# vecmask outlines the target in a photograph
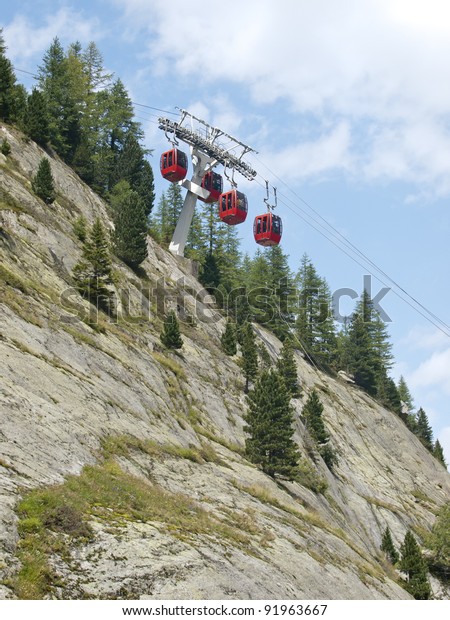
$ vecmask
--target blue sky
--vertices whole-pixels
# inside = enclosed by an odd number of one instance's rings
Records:
[[[411,296],[446,323],[450,324],[448,275],[450,230],[450,7],[445,0],[247,0],[213,1],[115,0],[19,1],[2,6],[2,24],[10,58],[17,69],[34,72],[55,35],[65,46],[78,39],[84,46],[93,39],[102,53],[106,68],[124,81],[133,101],[173,112],[176,106],[186,109],[253,147],[259,154],[246,160],[259,172],[259,183],[241,182],[250,202],[250,219],[240,228],[244,249],[254,252],[250,220],[264,209],[264,178],[277,187],[279,198],[278,212],[285,223],[283,246],[293,270],[305,251],[333,290],[350,287],[360,293],[365,273],[379,274],[359,254],[336,247],[342,234]],[[408,304],[391,291],[381,302],[391,321],[389,325],[396,361],[393,375],[405,375],[417,405],[424,407],[450,461],[450,337],[414,309],[415,303],[397,288]],[[153,163],[158,196],[168,186],[159,178],[158,155],[168,145],[157,125],[157,112],[136,105],[136,113],[146,133],[146,145],[154,150]],[[305,213],[313,215],[315,228],[325,226],[322,217],[334,227],[325,234],[314,229]],[[16,77],[30,89],[33,80],[18,70]],[[373,280],[374,295],[389,280]]]

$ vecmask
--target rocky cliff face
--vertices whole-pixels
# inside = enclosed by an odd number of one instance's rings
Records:
[[[6,137],[13,150],[7,158],[0,156],[0,369],[0,597],[21,596],[13,582],[23,562],[23,544],[19,545],[17,502],[32,489],[46,487],[84,493],[83,510],[89,521],[90,536],[73,541],[67,532],[47,553],[53,580],[45,596],[72,598],[239,598],[243,599],[312,598],[410,598],[379,551],[383,529],[388,525],[398,546],[409,527],[419,534],[432,526],[437,508],[450,498],[450,476],[398,419],[357,388],[318,372],[297,355],[303,397],[296,401],[296,437],[303,455],[312,452],[299,414],[310,390],[315,386],[324,405],[324,415],[339,461],[333,476],[316,454],[309,477],[326,480],[327,488],[318,493],[303,485],[270,479],[243,458],[243,380],[236,362],[220,353],[220,337],[225,323],[192,275],[190,264],[178,261],[149,239],[149,255],[140,278],[119,262],[115,264],[117,288],[129,313],[121,312],[114,323],[101,316],[93,329],[90,307],[73,292],[70,272],[81,254],[81,244],[73,232],[73,221],[82,213],[91,223],[97,214],[109,225],[104,203],[56,158],[50,159],[58,196],[54,205],[46,206],[32,194],[30,181],[44,152],[7,126],[0,126],[0,139]],[[168,307],[180,306],[184,344],[180,356],[162,351],[159,342],[163,297]],[[274,359],[281,345],[273,335],[258,327],[258,334]],[[126,496],[136,497],[131,511],[126,508]]]

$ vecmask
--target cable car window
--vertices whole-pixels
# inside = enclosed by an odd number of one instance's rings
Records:
[[[267,222],[266,218],[264,218],[262,224],[262,230],[264,234],[267,230]]]

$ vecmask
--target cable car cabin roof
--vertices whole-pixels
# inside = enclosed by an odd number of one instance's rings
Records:
[[[177,182],[183,180],[187,173],[188,163],[186,154],[180,150],[175,148],[162,153],[160,160],[160,169],[163,177],[171,182]]]
[[[255,217],[253,229],[255,241],[260,245],[265,246],[271,246],[280,244],[282,233],[282,222],[280,217],[269,212]]]
[[[235,189],[221,194],[219,198],[219,216],[222,221],[230,225],[236,225],[244,222],[247,216],[248,208],[247,198],[244,194]]]
[[[213,171],[208,171],[203,177],[201,187],[209,191],[210,193],[209,197],[205,199],[199,196],[198,199],[204,202],[209,203],[217,202],[223,190],[223,181],[221,175]]]

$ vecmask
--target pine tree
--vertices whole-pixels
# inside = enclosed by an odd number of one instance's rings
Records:
[[[410,530],[405,534],[405,538],[400,550],[401,557],[399,565],[400,570],[406,573],[408,578],[406,589],[415,599],[422,600],[428,600],[431,596],[431,590],[427,575],[427,566],[422,556],[421,551],[414,536]]]
[[[227,320],[225,330],[221,337],[221,342],[223,351],[227,355],[232,356],[236,355],[237,351],[237,347],[236,332],[235,325],[229,320]]]
[[[1,155],[8,156],[11,152],[11,146],[5,137],[3,139],[0,146],[0,152],[3,154]]]
[[[381,549],[386,555],[389,560],[392,564],[396,564],[399,559],[399,555],[394,545],[389,527],[386,528],[383,534],[382,540]]]
[[[34,87],[28,98],[25,114],[24,127],[25,133],[34,141],[38,144],[44,147],[47,145],[50,136],[49,131],[49,120],[47,106],[45,98],[41,92]]]
[[[286,389],[283,379],[274,370],[264,370],[255,384],[254,388],[248,395],[248,402],[249,408],[245,418],[247,424],[244,430],[249,436],[246,440],[246,454],[251,461],[259,465],[265,473],[271,476],[280,475],[289,479],[294,479],[298,471],[298,463],[299,455],[296,444],[293,440],[293,415],[290,403],[290,396]]]
[[[337,350],[337,339],[333,316],[331,310],[331,295],[327,282],[319,276],[308,256],[304,253],[296,279],[298,290],[298,306],[296,310],[296,334],[306,352],[308,360],[324,368],[329,368],[333,366]]]
[[[414,406],[413,399],[409,389],[405,380],[403,376],[400,376],[397,387],[399,396],[401,400],[407,407],[409,412],[413,411]]]
[[[54,181],[49,160],[45,157],[43,157],[40,162],[36,175],[32,178],[32,188],[35,194],[43,200],[47,204],[52,203],[55,199]]]
[[[318,451],[329,470],[332,471],[338,460],[337,456],[333,448],[329,442],[329,435],[325,427],[322,414],[323,412],[323,406],[315,389],[310,394],[302,410],[302,416],[305,422],[306,427],[317,445]]]
[[[214,254],[208,252],[201,267],[198,279],[205,289],[211,292],[217,289],[220,283],[220,272],[218,264]]]
[[[117,256],[134,269],[136,268],[144,261],[148,254],[147,245],[147,220],[141,200],[137,192],[131,189],[127,181],[120,181],[113,189],[115,212],[114,220],[115,228],[113,237],[114,241],[114,246]]]
[[[436,439],[433,449],[433,454],[438,461],[446,468],[447,468],[447,464],[445,458],[442,446],[439,441],[440,440]]]
[[[10,60],[6,56],[6,47],[3,36],[3,29],[0,29],[0,120],[11,122],[14,118],[14,104],[13,100],[14,96],[14,90],[16,79]]]
[[[291,296],[294,289],[293,278],[288,261],[289,257],[285,254],[280,246],[271,246],[266,251],[266,255],[268,270],[268,282],[270,306],[273,310],[273,315],[271,319],[268,323],[268,327],[282,340],[288,333],[291,325],[294,319],[291,306]]]
[[[432,563],[435,569],[442,574],[444,578],[450,574],[450,501],[441,507],[438,513],[430,534],[427,540],[427,546],[432,552]]]
[[[82,65],[75,44],[70,48],[67,57],[57,36],[44,55],[42,66],[38,69],[39,87],[45,98],[48,112],[50,141],[57,151],[70,164],[81,138],[81,114],[84,106],[85,84],[85,78]]]
[[[317,444],[325,444],[329,441],[329,436],[325,428],[322,415],[323,411],[323,406],[317,394],[316,390],[312,390],[305,405],[304,406],[302,412],[302,417],[304,418],[307,429]]]
[[[374,308],[373,303],[368,292],[365,289],[352,317],[343,348],[341,363],[347,371],[354,375],[355,382],[362,387],[370,394],[375,396],[377,392],[377,387],[381,385],[382,390],[386,388],[385,378],[392,364],[391,345],[388,338],[387,330],[381,318]],[[388,386],[388,390],[392,391],[392,386]]]
[[[378,377],[377,388],[377,398],[384,406],[394,412],[400,417],[402,416],[402,407],[400,398],[397,387],[393,379],[390,377],[383,371]]]
[[[416,429],[415,434],[421,441],[428,450],[433,451],[433,441],[432,443],[433,436],[432,429],[429,423],[428,418],[426,413],[422,407],[420,407],[417,413],[416,418]]]
[[[240,364],[243,371],[246,383],[244,391],[248,394],[250,380],[255,379],[258,371],[258,360],[254,329],[251,324],[247,322],[243,328],[243,331],[241,349],[242,357],[240,361]]]
[[[281,349],[277,362],[277,370],[285,382],[287,388],[291,398],[298,398],[300,395],[300,388],[298,380],[297,365],[294,356],[292,341],[288,338],[286,338]]]
[[[174,311],[172,309],[167,315],[164,321],[163,330],[160,336],[161,341],[166,348],[171,349],[180,349],[183,345],[183,341],[180,333],[178,321],[177,317]]]
[[[74,279],[81,294],[93,304],[109,312],[113,309],[113,293],[108,287],[112,282],[112,268],[109,245],[107,235],[102,225],[100,218],[96,218],[87,240],[84,245],[82,258],[75,266],[73,272]]]
[[[352,317],[348,332],[348,336],[345,342],[343,353],[343,364],[346,371],[354,376],[356,384],[362,387],[372,395],[376,395],[376,365],[371,354],[371,342],[369,333],[361,315],[356,312]]]

